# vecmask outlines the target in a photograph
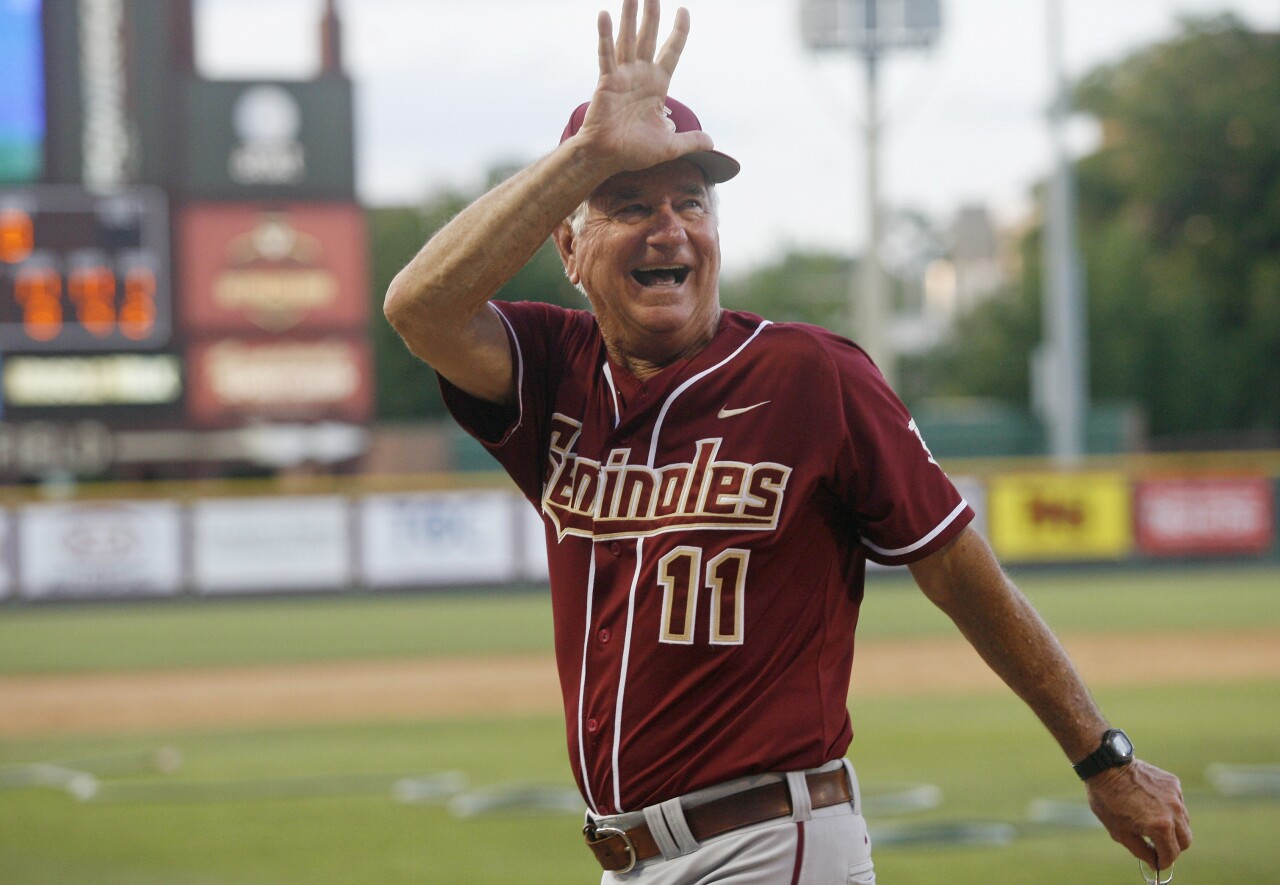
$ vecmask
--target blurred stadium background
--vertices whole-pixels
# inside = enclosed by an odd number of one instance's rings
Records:
[[[411,360],[380,317],[381,292],[416,246],[475,193],[447,188],[415,204],[362,206],[355,187],[355,83],[343,67],[343,3],[314,4],[320,70],[310,79],[213,79],[201,75],[189,0],[0,0],[0,541],[0,881],[18,883],[593,882],[591,859],[578,843],[553,679],[540,523],[484,453],[444,419],[430,370]],[[849,281],[880,264],[890,305],[887,358],[932,450],[979,512],[979,526],[1076,655],[1112,718],[1129,729],[1144,753],[1185,778],[1198,842],[1178,871],[1194,882],[1279,881],[1280,544],[1275,526],[1280,489],[1280,152],[1280,39],[1228,15],[1185,22],[1177,35],[1081,77],[1071,96],[1104,134],[1095,151],[1072,161],[1088,352],[1077,452],[1057,449],[1053,389],[1044,376],[1042,295],[1054,261],[1042,211],[1006,229],[977,205],[945,221],[896,205],[881,259],[802,248],[724,281],[727,305],[848,330]],[[1131,866],[1084,817],[1077,789],[1036,722],[970,667],[952,632],[895,571],[873,574],[854,677],[855,757],[875,810],[884,882],[1129,882]],[[578,303],[550,251],[542,253],[500,295]]]

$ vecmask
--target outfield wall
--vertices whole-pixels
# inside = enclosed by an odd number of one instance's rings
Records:
[[[546,581],[547,571],[540,519],[502,476],[470,476],[403,482],[362,480],[357,488],[326,479],[296,485],[128,486],[80,489],[60,500],[22,500],[0,508],[0,601],[236,595],[272,593],[335,593],[480,584],[497,585]],[[1274,474],[1250,469],[1131,469],[1098,464],[1072,472],[1016,464],[987,472],[952,473],[957,485],[978,513],[978,525],[1004,564],[1111,563],[1223,558],[1280,561],[1276,522],[1280,484]]]

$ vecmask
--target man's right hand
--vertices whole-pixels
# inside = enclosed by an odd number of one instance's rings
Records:
[[[672,32],[663,47],[657,52],[660,0],[645,0],[644,14],[637,32],[637,0],[624,0],[616,42],[609,13],[601,12],[598,19],[600,77],[581,129],[575,137],[593,159],[598,159],[612,173],[642,169],[675,159],[685,154],[713,148],[712,138],[703,132],[676,133],[663,108],[669,85],[689,33],[689,14],[685,8],[678,9]]]

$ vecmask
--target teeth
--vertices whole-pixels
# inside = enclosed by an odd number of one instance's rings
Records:
[[[686,266],[653,266],[637,268],[632,274],[633,278],[643,286],[665,286],[681,284],[690,272]]]

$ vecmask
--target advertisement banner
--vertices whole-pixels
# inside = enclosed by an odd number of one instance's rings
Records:
[[[545,582],[549,581],[549,561],[547,556],[545,526],[541,513],[522,497],[518,497],[517,502],[520,530],[523,539],[521,568],[521,577],[528,581]]]
[[[0,509],[0,601],[13,594],[15,583],[13,548],[13,520],[9,511]]]
[[[344,590],[353,584],[353,557],[348,500],[340,496],[204,500],[193,503],[191,512],[193,586],[202,594],[290,591]]]
[[[195,198],[220,200],[268,199],[275,200],[355,200],[353,85],[347,77],[332,75],[306,81],[246,81],[194,79],[187,83],[185,191]]]
[[[368,587],[427,586],[457,583],[506,583],[518,578],[518,537],[516,531],[516,508],[528,504],[506,491],[469,491],[462,492],[367,496],[361,502],[361,577]]]
[[[975,517],[970,525],[976,531],[985,537],[989,536],[989,525],[986,486],[981,478],[973,476],[951,476],[950,479],[961,495],[975,512]]]
[[[988,486],[987,509],[990,541],[997,555],[1005,561],[1108,560],[1125,558],[1133,548],[1132,520],[1132,493],[1127,477],[1119,472],[1087,471],[1079,472],[1010,474],[992,477]]]
[[[181,320],[183,328],[190,334],[250,334],[326,330],[354,332],[365,328],[369,314],[367,240],[363,210],[354,204],[287,205],[267,207],[257,204],[196,204],[183,210],[180,217]]]
[[[194,427],[209,428],[243,425],[248,418],[284,421],[311,421],[332,420],[363,424],[371,419],[374,399],[372,357],[366,338],[332,336],[268,341],[230,339],[196,344],[188,351],[188,416]]]
[[[159,596],[176,594],[183,586],[182,525],[180,505],[176,502],[93,502],[68,504],[31,504],[19,509],[19,586],[21,595],[31,599],[97,597]]]
[[[1271,550],[1275,537],[1274,505],[1270,479],[1264,477],[1186,478],[1149,479],[1137,485],[1135,524],[1139,548],[1143,553],[1154,556],[1234,554],[1262,554]]]

